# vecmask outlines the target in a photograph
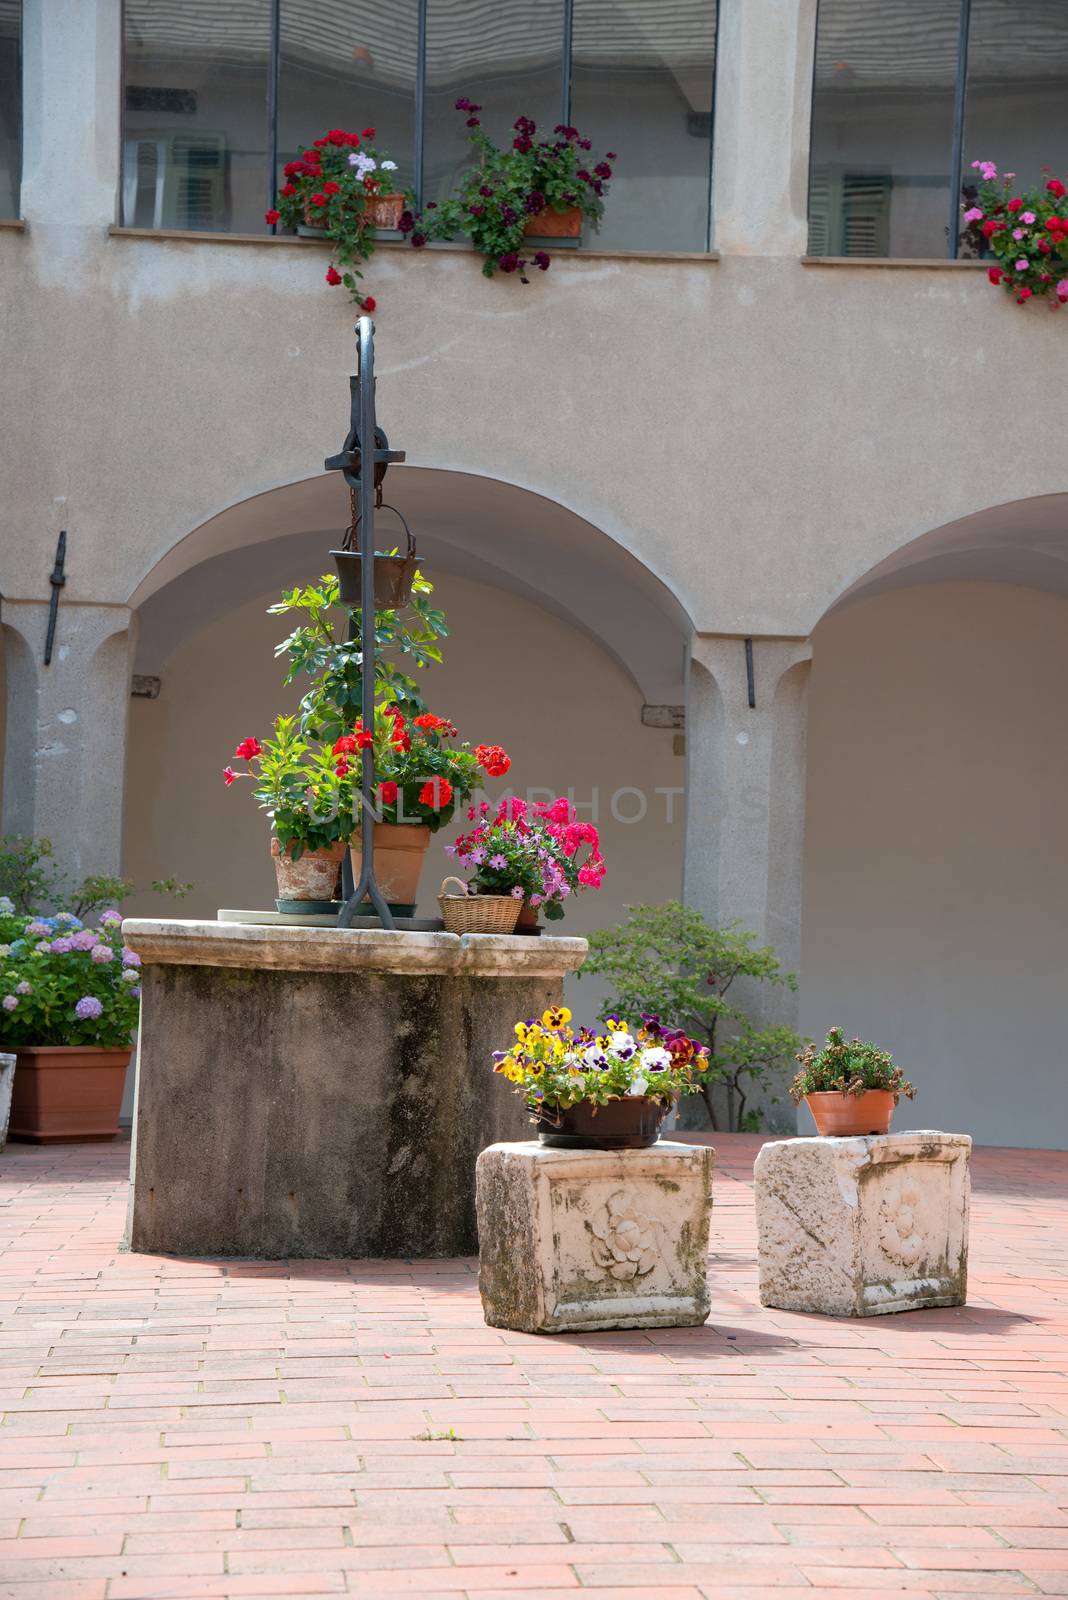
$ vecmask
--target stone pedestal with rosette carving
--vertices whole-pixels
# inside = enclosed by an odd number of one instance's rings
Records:
[[[755,1193],[759,1243],[759,1282],[761,1303],[775,1308],[840,1316],[868,1316],[906,1310],[964,1304],[966,1297],[971,1138],[929,1130],[847,1138],[802,1138],[765,1144],[755,1162]]]
[[[711,1148],[663,1142],[641,1151],[554,1150],[533,1142],[495,1144],[481,1152],[476,1171],[481,1297],[487,1323],[530,1333],[695,1325],[708,1319],[709,1299],[706,1270],[714,1153]]]

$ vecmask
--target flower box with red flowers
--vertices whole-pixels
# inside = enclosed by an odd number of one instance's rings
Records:
[[[962,222],[964,242],[980,257],[994,257],[987,274],[990,282],[1015,298],[1017,304],[1024,305],[1031,299],[1045,298],[1051,311],[1068,302],[1068,187],[1057,177],[1046,178],[1039,187],[1015,195],[1011,192],[1014,172],[999,177],[995,162],[982,160],[971,163],[979,176],[979,185],[965,185]]]
[[[392,188],[398,165],[372,145],[376,130],[367,127],[360,134],[334,128],[301,149],[298,157],[283,168],[285,181],[278,193],[277,207],[266,211],[266,222],[330,240],[334,256],[325,278],[333,286],[344,284],[362,310],[374,311],[376,302],[356,286],[362,275],[358,265],[374,252],[374,229],[398,230],[406,198]]]

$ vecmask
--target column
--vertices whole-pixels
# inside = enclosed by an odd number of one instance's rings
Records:
[[[686,707],[687,813],[683,892],[685,901],[719,924],[734,921],[775,948],[784,970],[796,972],[800,964],[802,865],[804,837],[806,720],[811,647],[805,639],[756,638],[752,641],[754,705],[750,706],[745,641],[740,638],[697,634],[692,642]],[[788,989],[753,984],[737,995],[755,1024],[797,1024],[799,997]],[[783,1126],[789,1107],[780,1104],[772,1121]]]
[[[122,76],[122,0],[38,0],[24,8],[23,61],[24,100],[23,171],[20,208],[32,231],[39,226],[106,227],[116,221],[119,176]],[[72,270],[64,259],[64,272]]]
[[[119,873],[121,860],[128,714],[136,621],[128,607],[69,603],[60,601],[51,665],[43,665],[49,606],[41,602],[4,602],[2,614],[7,686],[2,832],[51,838],[59,863],[74,881],[92,873]]]
[[[725,253],[766,256],[800,256],[807,250],[807,197],[812,87],[815,50],[816,0],[720,0],[714,145],[714,245]]]

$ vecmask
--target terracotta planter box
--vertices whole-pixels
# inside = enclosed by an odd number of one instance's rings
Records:
[[[363,209],[361,226],[366,228],[397,231],[400,219],[405,207],[405,198],[403,194],[384,194],[368,198]],[[324,232],[327,224],[321,218],[318,210],[305,201],[303,229],[316,233]]]
[[[533,239],[577,239],[581,236],[582,226],[582,211],[577,207],[573,207],[563,212],[557,212],[547,207],[529,218],[524,227],[524,235]]]
[[[119,1131],[118,1120],[131,1050],[84,1046],[18,1047],[8,1138],[31,1143],[96,1142],[112,1140]]]

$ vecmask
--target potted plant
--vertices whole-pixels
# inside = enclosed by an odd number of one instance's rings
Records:
[[[446,850],[474,874],[470,884],[474,894],[511,895],[522,902],[517,926],[523,931],[536,931],[541,910],[551,922],[563,918],[565,901],[574,893],[601,886],[606,868],[599,844],[598,830],[591,824],[577,821],[577,808],[565,797],[531,806],[517,796],[504,797],[491,821],[489,806],[484,802],[467,815],[477,825]],[[485,769],[494,777],[500,773],[492,764]]]
[[[373,297],[364,295],[355,282],[363,277],[357,264],[369,258],[374,248],[373,229],[397,229],[405,203],[404,196],[390,187],[398,166],[372,146],[376,130],[366,127],[361,135],[334,129],[300,149],[300,156],[283,167],[286,182],[279,191],[277,207],[266,211],[265,221],[326,238],[331,242],[333,259],[325,277],[330,285],[344,284],[360,308],[369,314],[377,308]]]
[[[15,913],[11,899],[0,899],[0,1051],[12,1051],[17,1055],[9,1137],[34,1143],[110,1140],[116,1135],[133,1032],[137,1022],[140,990],[140,958],[123,945],[120,912],[109,908],[100,914],[96,926],[88,927],[75,913],[62,911],[51,917]]]
[[[494,1072],[502,1074],[527,1101],[543,1144],[568,1148],[621,1149],[647,1148],[658,1140],[664,1118],[680,1096],[697,1092],[709,1065],[707,1050],[679,1031],[665,1029],[654,1015],[646,1016],[638,1027],[611,1016],[599,1033],[589,1029],[571,1030],[571,1011],[562,1007],[545,1011],[540,1021],[532,1019],[515,1024],[516,1042],[506,1051],[494,1053]]]
[[[528,284],[527,269],[530,264],[545,272],[552,260],[544,249],[536,249],[528,259],[523,253],[536,238],[579,237],[584,219],[597,228],[604,209],[603,200],[610,182],[615,152],[596,162],[590,154],[591,142],[570,125],[557,124],[552,136],[537,138],[536,123],[523,115],[514,122],[511,146],[500,150],[484,132],[477,114],[482,108],[464,96],[455,102],[455,109],[465,116],[476,160],[460,179],[458,195],[441,203],[430,202],[419,215],[406,210],[398,223],[417,249],[433,240],[467,236],[484,258],[482,272],[490,278],[498,271],[518,274],[520,281]]]
[[[623,924],[591,934],[589,953],[579,976],[595,975],[607,980],[608,998],[602,1015],[654,1013],[671,1026],[696,1036],[708,1050],[710,1065],[700,1084],[712,1130],[758,1131],[762,1124],[759,1111],[746,1109],[752,1091],[767,1089],[803,1041],[786,1025],[755,1027],[731,992],[736,984],[762,984],[796,990],[796,977],[781,971],[774,949],[757,944],[755,936],[733,926],[715,927],[696,910],[674,901],[657,906],[633,906]]]
[[[456,806],[464,804],[481,784],[483,773],[499,777],[509,770],[511,761],[500,746],[456,744],[457,730],[450,720],[424,711],[407,720],[397,706],[378,705],[375,712],[374,755],[378,793],[374,827],[375,875],[388,903],[414,907],[423,863],[432,834],[451,822]],[[358,830],[353,833],[351,848],[353,875],[358,880],[362,865],[362,841]],[[356,737],[362,737],[362,724],[356,723]]]
[[[359,740],[340,740],[333,748],[310,740],[301,733],[296,716],[278,716],[273,735],[261,743],[257,737],[246,738],[236,747],[233,759],[244,764],[241,772],[228,765],[222,775],[228,788],[240,777],[251,778],[257,803],[268,812],[272,823],[271,851],[276,871],[279,910],[323,908],[333,903],[345,847],[353,831],[352,751],[359,747]]]
[[[800,1067],[789,1092],[796,1105],[804,1098],[813,1114],[820,1137],[888,1134],[893,1113],[901,1095],[912,1099],[917,1091],[894,1063],[889,1053],[857,1038],[847,1041],[841,1028],[831,1027],[824,1045],[818,1049],[810,1042],[797,1056]]]
[[[1045,298],[1053,311],[1068,300],[1068,189],[1059,178],[1050,178],[1042,185],[1013,196],[1011,189],[1016,173],[1006,173],[1000,180],[995,162],[979,160],[971,163],[981,182],[965,187],[963,213],[964,241],[977,254],[995,257],[988,270],[989,281],[1014,296],[1019,305],[1033,298]]]

